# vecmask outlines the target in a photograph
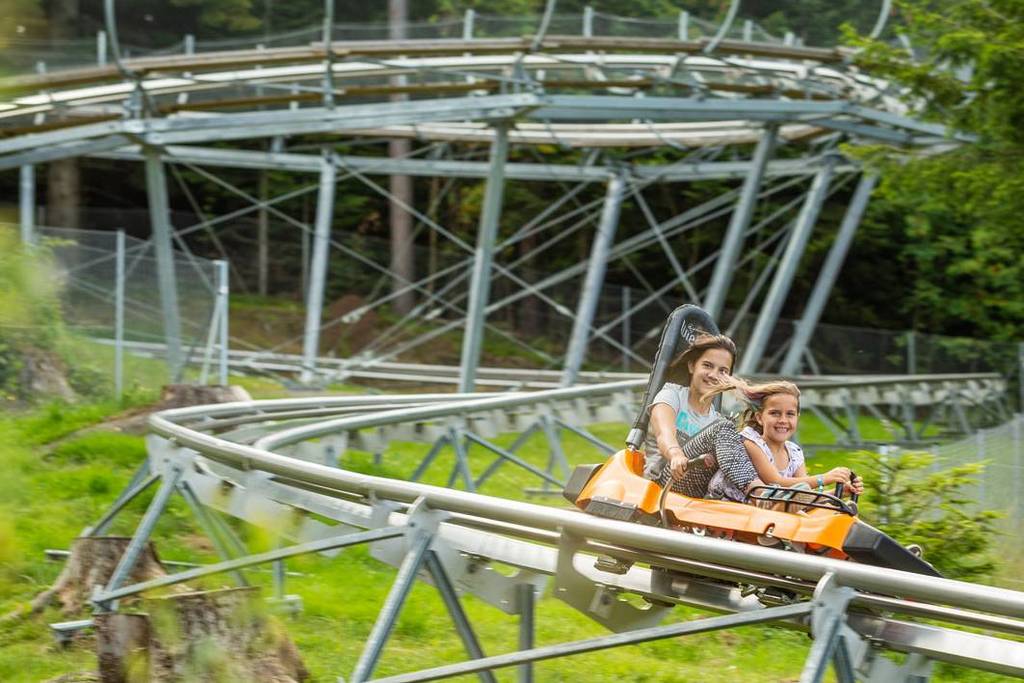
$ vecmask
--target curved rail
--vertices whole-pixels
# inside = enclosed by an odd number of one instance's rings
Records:
[[[171,491],[178,490],[199,509],[210,506],[266,525],[270,519],[297,519],[288,510],[312,512],[340,523],[333,529],[307,518],[298,527],[276,530],[296,540],[298,545],[256,556],[228,558],[215,565],[132,587],[115,580],[93,598],[102,608],[123,597],[207,573],[370,541],[376,558],[403,568],[398,578],[411,581],[417,567],[429,569],[435,585],[449,582],[524,620],[547,576],[554,576],[557,596],[621,635],[564,646],[562,654],[674,634],[672,627],[655,626],[672,604],[688,604],[737,615],[706,622],[707,629],[770,620],[824,637],[824,604],[842,617],[836,625],[855,661],[877,646],[1003,673],[1024,673],[1024,644],[989,635],[963,632],[953,625],[1024,635],[1024,593],[751,546],[588,516],[581,512],[347,471],[336,466],[338,451],[330,465],[312,461],[302,447],[320,448],[339,435],[398,426],[421,432],[438,423],[460,423],[465,435],[478,424],[531,411],[591,420],[618,397],[637,389],[642,382],[627,381],[539,392],[495,395],[422,395],[288,399],[181,408],[152,415],[147,469],[119,500],[121,505],[159,477],[162,486],[145,518],[155,520]],[[529,648],[506,660],[473,655],[473,661],[406,677],[415,680],[526,663],[554,655],[543,648]],[[375,629],[358,668],[360,681],[372,671],[388,630]],[[793,606],[777,612],[763,604],[768,590],[784,591]],[[615,596],[634,592],[652,603],[648,610],[637,609]],[[486,571],[492,561],[519,568],[511,578]],[[149,532],[144,521],[132,544],[143,544]],[[915,617],[944,622],[944,627],[905,620]],[[102,532],[118,504],[90,533]],[[814,602],[801,601],[814,592]]]
[[[497,397],[438,405],[396,410],[305,425],[267,437],[252,446],[228,442],[175,424],[175,420],[197,414],[195,408],[171,410],[150,417],[150,430],[215,461],[247,471],[258,470],[331,491],[369,498],[376,497],[410,504],[422,499],[429,508],[550,531],[568,530],[596,541],[746,569],[772,572],[816,581],[831,571],[847,586],[869,591],[1024,618],[1024,594],[1008,590],[927,577],[846,562],[775,551],[595,518],[584,514],[408,482],[401,482],[303,462],[267,450],[351,428],[379,426],[411,419],[437,418],[470,408],[474,412],[517,407],[538,402],[539,396]],[[617,385],[547,391],[544,399],[576,398],[632,388],[635,383],[622,383]]]
[[[120,61],[115,65],[0,79],[0,134],[0,168],[74,155],[106,152],[142,142],[155,145],[330,131],[361,135],[414,136],[422,140],[486,141],[493,132],[479,125],[495,119],[519,119],[510,139],[518,144],[555,144],[587,147],[679,144],[687,147],[750,143],[759,139],[766,122],[780,123],[779,136],[796,142],[833,131],[903,145],[949,144],[945,128],[913,120],[888,87],[843,62],[844,54],[836,50],[726,40],[698,41],[547,36],[534,51],[529,37],[515,39],[333,42],[329,52],[322,45],[153,57]],[[396,93],[411,96],[398,112],[388,98]],[[330,107],[300,105],[320,104],[328,81],[333,95]],[[388,113],[366,100],[389,104]],[[528,91],[515,95],[501,94],[511,89]],[[142,97],[147,117],[139,118]],[[581,89],[602,94],[581,96]],[[684,58],[685,74],[676,75]],[[673,97],[649,96],[671,91]],[[456,123],[475,118],[476,125]]]

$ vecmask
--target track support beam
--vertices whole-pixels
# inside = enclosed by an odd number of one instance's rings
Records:
[[[313,380],[319,348],[319,341],[321,318],[330,248],[330,236],[333,219],[336,179],[336,169],[334,163],[326,154],[321,160],[320,182],[314,232],[313,248],[306,306],[306,316],[303,349],[303,368],[299,379],[307,385]]]
[[[495,129],[495,138],[490,150],[490,167],[481,214],[471,282],[465,329],[461,356],[459,392],[470,393],[475,390],[475,377],[483,341],[484,323],[489,294],[493,253],[501,213],[504,191],[504,173],[508,150],[508,125],[497,125]]]
[[[782,364],[781,371],[784,375],[791,375],[799,372],[801,359],[817,324],[862,218],[872,192],[877,182],[877,174],[867,173],[861,177],[833,244],[811,293],[811,297],[798,324],[786,356]]]
[[[756,372],[787,297],[801,259],[827,193],[837,159],[830,155],[816,175],[794,226],[774,279],[765,300],[737,372],[744,375]]]
[[[570,386],[575,383],[586,353],[588,341],[606,270],[608,257],[618,225],[624,190],[627,181],[620,175],[616,175],[609,179],[603,209],[592,246],[582,293],[579,301],[567,352],[561,385]]]
[[[166,178],[160,152],[151,146],[144,149],[145,157],[145,173],[153,243],[157,264],[157,273],[164,324],[165,339],[167,346],[167,360],[171,382],[178,381],[184,362],[181,343],[181,328],[178,303],[176,269],[172,241],[173,227],[170,222]]]
[[[753,159],[744,181],[736,207],[731,217],[715,267],[704,304],[704,308],[713,319],[720,318],[744,236],[751,220],[766,167],[774,149],[777,130],[776,125],[767,125],[755,149]]]

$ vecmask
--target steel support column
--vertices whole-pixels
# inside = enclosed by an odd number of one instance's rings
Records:
[[[749,171],[746,176],[722,244],[704,303],[704,309],[716,320],[721,314],[732,278],[738,255],[751,220],[766,167],[774,149],[777,130],[773,124],[765,128],[761,138],[756,147]]]
[[[826,303],[859,225],[877,180],[877,174],[869,173],[862,176],[855,191],[833,244],[822,267],[802,317],[798,323],[788,351],[781,368],[782,374],[789,375],[799,372],[801,359]]]
[[[434,551],[427,551],[424,559],[429,573],[451,616],[457,632],[471,660],[486,657],[468,617],[459,601],[458,594],[442,563]],[[497,683],[494,674],[489,671],[480,671],[477,677],[484,683]]]
[[[605,201],[590,253],[587,272],[579,302],[569,343],[560,386],[572,386],[575,382],[586,353],[591,328],[606,270],[608,255],[617,230],[625,185],[623,176],[615,175],[608,182]]]
[[[125,234],[123,230],[118,230],[116,234],[115,279],[115,310],[114,314],[115,322],[115,351],[114,374],[115,396],[117,401],[121,401],[123,394],[123,358],[125,283]]]
[[[331,159],[325,156],[321,163],[320,183],[313,241],[313,251],[306,305],[306,316],[303,349],[303,368],[299,379],[304,383],[308,383],[313,379],[318,351],[321,319],[330,243],[330,235],[333,218],[336,178],[336,169]]]
[[[459,392],[470,393],[474,391],[476,371],[480,355],[484,331],[485,308],[488,302],[494,244],[496,238],[504,191],[504,172],[508,149],[508,129],[506,125],[497,125],[495,131],[495,138],[490,151],[490,168],[482,208],[467,310],[466,324],[461,355]]]
[[[34,244],[35,222],[35,180],[34,167],[30,165],[22,165],[20,169],[19,200],[20,235],[23,244]]]
[[[229,338],[228,329],[229,325],[230,291],[229,265],[226,260],[218,260],[217,265],[218,299],[220,305],[219,348],[219,369],[218,376],[220,385],[228,386],[228,370]]]
[[[756,372],[766,347],[790,288],[810,235],[828,190],[836,161],[835,157],[829,157],[816,175],[794,226],[774,279],[762,307],[750,339],[741,357],[738,374],[746,374]]]
[[[174,253],[172,245],[172,226],[170,222],[166,178],[159,150],[147,146],[144,151],[147,191],[153,243],[157,264],[157,275],[164,321],[164,329],[167,348],[167,360],[172,381],[178,381],[183,365],[183,358],[181,344],[181,327],[179,313]]]
[[[517,594],[519,605],[519,628],[518,647],[519,651],[533,650],[535,643],[535,587],[531,584],[525,583],[517,586]],[[517,673],[517,683],[533,683],[533,663],[528,661],[519,665]]]
[[[323,88],[323,103],[326,108],[333,109],[334,105],[334,96],[333,65],[334,61],[333,42],[333,31],[335,12],[335,0],[325,0],[324,5],[325,9],[322,32],[325,51]]]

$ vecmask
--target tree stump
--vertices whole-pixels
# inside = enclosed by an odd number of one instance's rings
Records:
[[[95,617],[101,681],[105,683],[124,683],[135,680],[169,683],[189,681],[224,680],[252,681],[256,683],[293,683],[305,680],[308,674],[292,641],[265,614],[256,588],[246,587],[181,594],[142,600],[143,614],[102,614]]]
[[[32,348],[23,350],[22,357],[23,364],[18,379],[19,393],[27,398],[40,395],[60,398],[67,401],[73,401],[76,396],[67,379],[67,369],[63,361],[53,352]]]
[[[238,386],[175,384],[163,385],[160,399],[154,410],[162,410],[199,405],[243,401],[252,401],[251,397],[245,389]]]
[[[32,602],[30,613],[37,613],[49,605],[56,599],[64,615],[73,615],[79,612],[88,601],[95,585],[106,586],[126,549],[131,539],[126,537],[79,537],[72,544],[70,554],[62,571],[53,586],[36,597]],[[160,562],[152,543],[147,543],[125,583],[129,585],[166,575],[167,571]]]

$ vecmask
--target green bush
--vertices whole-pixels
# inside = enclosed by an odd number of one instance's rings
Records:
[[[58,279],[54,274],[45,248],[24,249],[12,228],[0,228],[0,399],[25,399],[24,391],[20,384],[26,351],[51,352],[63,333],[58,296]]]
[[[996,530],[993,522],[1001,516],[995,511],[975,509],[974,501],[964,492],[984,470],[985,462],[965,463],[942,470],[930,471],[938,458],[933,454],[918,452],[902,452],[895,455],[861,451],[857,457],[863,464],[856,471],[863,476],[866,489],[861,504],[861,515],[903,544],[918,543],[926,550],[926,559],[948,578],[975,581],[991,576],[996,565],[990,551]]]

